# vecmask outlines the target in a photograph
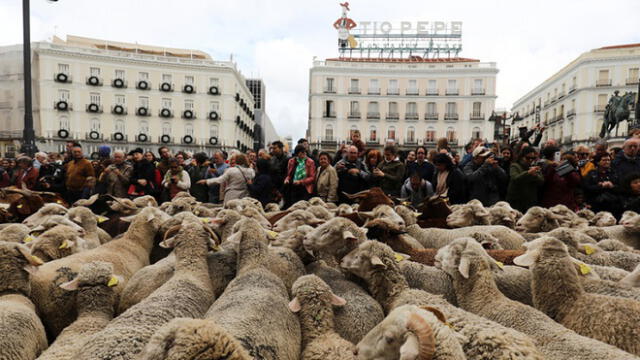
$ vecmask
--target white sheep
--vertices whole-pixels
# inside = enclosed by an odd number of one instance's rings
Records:
[[[59,259],[77,253],[88,250],[87,242],[73,229],[65,225],[59,225],[46,231],[32,241],[28,243],[32,254],[38,257],[45,262]]]
[[[416,225],[406,227],[408,235],[412,236],[426,248],[434,248],[438,249],[447,245],[457,238],[462,237],[471,236],[475,233],[483,233],[491,235],[496,238],[503,249],[514,250],[522,249],[525,239],[515,231],[504,226],[496,225],[480,226],[476,226],[454,229],[445,229],[431,228],[423,229]]]
[[[314,227],[321,224],[326,221],[316,218],[310,211],[298,209],[289,213],[277,221],[273,226],[273,231],[282,232],[287,230],[294,229],[299,226],[304,225],[309,225]]]
[[[478,202],[471,203],[465,204],[459,207],[453,212],[447,216],[447,225],[452,228],[458,228],[479,225],[491,225],[491,213]]]
[[[591,227],[581,231],[597,240],[610,239],[616,239],[637,250],[640,250],[640,214],[632,217],[628,217],[619,225],[603,227]]]
[[[317,257],[326,261],[329,266],[338,267],[340,258],[355,248],[357,244],[366,240],[366,231],[359,227],[349,219],[341,217],[336,217],[311,231],[304,237],[303,244],[306,250],[319,252]]]
[[[65,215],[69,209],[59,204],[55,203],[47,203],[39,209],[33,214],[21,222],[31,228],[35,227],[45,220],[48,216],[53,215]]]
[[[102,229],[97,226],[98,220],[90,209],[83,207],[74,207],[67,212],[67,218],[80,226],[85,230],[85,234],[83,237],[86,241],[88,246],[90,249],[95,248],[111,240],[111,236]]]
[[[26,241],[29,236],[31,229],[27,226],[23,224],[6,224],[8,225],[0,230],[0,241],[13,242],[18,243],[22,243]]]
[[[599,227],[612,226],[617,224],[617,221],[615,217],[612,213],[605,211],[601,211],[597,213],[596,213],[593,218],[589,220],[589,225]]]

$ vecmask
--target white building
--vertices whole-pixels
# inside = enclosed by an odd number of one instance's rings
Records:
[[[495,63],[463,58],[424,58],[414,56],[400,59],[341,58],[316,61],[310,71],[309,115],[307,137],[312,145],[323,150],[334,151],[339,144],[348,141],[353,130],[359,129],[368,148],[383,147],[387,141],[393,141],[403,149],[409,149],[421,144],[433,148],[438,138],[446,137],[453,146],[461,146],[472,139],[481,138],[493,141],[493,123],[488,120],[494,108],[496,97],[496,77],[498,70]]]
[[[257,149],[265,148],[270,143],[279,139],[274,127],[269,117],[266,112],[266,86],[262,79],[247,79],[246,82],[248,87],[253,95],[255,105],[254,109],[255,115],[255,127],[254,148]]]
[[[519,127],[530,128],[540,122],[548,127],[543,136],[543,142],[550,138],[559,140],[567,148],[575,145],[592,143],[597,139],[603,123],[603,113],[610,97],[617,89],[621,95],[626,92],[638,92],[638,87],[640,60],[640,44],[610,46],[597,49],[584,53],[515,102],[512,108],[513,113],[517,112],[522,119],[513,124],[512,129]],[[624,136],[627,132],[627,122],[623,122],[618,130],[618,136]],[[517,137],[518,133],[517,129],[511,132],[512,137]],[[615,129],[610,135],[616,138]]]
[[[173,49],[68,36],[66,41],[56,38],[51,42],[37,42],[32,45],[33,108],[36,143],[39,149],[47,151],[62,151],[67,140],[81,141],[88,153],[94,152],[100,144],[108,144],[114,148],[127,150],[137,147],[154,150],[163,145],[170,146],[173,150],[210,151],[216,148],[241,149],[252,148],[255,122],[254,99],[234,62],[212,60],[208,54],[195,50]],[[15,151],[22,136],[24,110],[22,76],[22,46],[0,46],[0,110],[2,155]]]

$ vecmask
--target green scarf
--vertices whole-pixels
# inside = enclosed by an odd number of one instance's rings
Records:
[[[306,172],[306,158],[302,159],[298,158],[296,158],[297,164],[294,175],[294,181],[297,181],[305,179],[307,175]]]

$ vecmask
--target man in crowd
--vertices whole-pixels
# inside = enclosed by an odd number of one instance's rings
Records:
[[[210,168],[207,163],[207,155],[202,152],[194,154],[195,164],[190,167],[187,171],[189,175],[191,184],[190,191],[191,195],[196,198],[197,201],[205,203],[209,201],[209,189],[206,184],[198,184],[197,181],[207,178],[207,174]]]
[[[418,173],[421,178],[427,181],[432,181],[435,170],[435,167],[430,163],[426,159],[427,152],[425,146],[419,146],[415,151],[416,160],[408,163],[406,167],[407,167],[407,176],[410,176],[415,173]]]
[[[168,147],[164,146],[163,146],[158,149],[158,150],[160,157],[160,159],[157,165],[157,167],[160,171],[162,176],[164,176],[168,170],[169,168],[169,160],[171,157],[171,153]]]
[[[465,154],[462,158],[459,164],[459,165],[462,170],[466,165],[468,163],[473,159],[473,155],[472,155],[474,150],[484,142],[480,139],[476,139],[466,145],[465,148]]]
[[[356,146],[352,145],[348,147],[346,156],[342,160],[338,161],[335,167],[338,174],[338,192],[341,202],[351,203],[352,201],[346,197],[343,193],[354,194],[367,188],[367,180],[368,175],[363,164],[358,157],[358,150]]]
[[[285,179],[287,175],[287,170],[288,160],[287,156],[284,152],[284,144],[280,141],[275,141],[272,143],[271,162],[270,167],[272,179],[275,187],[277,190],[281,191]]]
[[[130,179],[133,168],[131,165],[125,162],[126,157],[124,151],[117,150],[113,152],[112,163],[105,168],[99,178],[99,183],[101,183],[106,195],[107,194],[116,197],[127,197],[127,193],[130,183]]]
[[[433,187],[431,183],[425,180],[416,172],[411,175],[405,182],[401,190],[401,198],[405,199],[409,202],[417,209],[423,201],[434,194]]]
[[[620,181],[628,175],[636,172],[640,172],[640,158],[638,158],[638,154],[640,139],[630,138],[624,142],[622,150],[614,159],[611,166],[614,172],[615,177]]]
[[[372,176],[380,178],[381,189],[387,194],[391,196],[398,197],[400,196],[400,190],[403,183],[403,178],[405,171],[405,166],[397,157],[397,148],[393,145],[389,145],[384,148],[384,161],[379,164],[377,168],[373,170]]]
[[[71,150],[73,159],[66,163],[65,168],[66,201],[71,205],[82,197],[82,193],[87,183],[87,178],[91,177],[95,179],[95,174],[94,169],[90,161],[84,158],[82,147],[76,143]]]
[[[365,144],[361,139],[361,134],[359,130],[353,130],[351,134],[351,145],[353,145],[357,147],[358,151],[358,157],[361,159],[365,158],[364,157],[366,152],[366,148]]]
[[[499,187],[507,180],[507,176],[504,170],[499,166],[499,162],[491,151],[483,146],[477,146],[472,153],[472,160],[464,166],[463,171],[467,179],[468,194],[470,199],[477,199],[481,201],[484,206],[491,206],[500,200],[500,196]]]
[[[210,165],[208,170],[205,176],[206,179],[215,178],[222,176],[229,166],[225,161],[224,154],[220,151],[216,151],[213,157],[213,161]],[[209,202],[214,203],[220,203],[222,199],[220,195],[221,193],[220,185],[213,185],[208,187]],[[204,185],[205,187],[208,185]]]
[[[34,190],[37,184],[39,170],[33,166],[33,162],[32,159],[26,156],[22,156],[17,159],[18,170],[15,178],[14,185],[18,188],[22,188],[23,186],[31,190]]]

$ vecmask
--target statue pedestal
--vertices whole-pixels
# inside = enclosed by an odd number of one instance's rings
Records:
[[[608,146],[609,150],[610,149],[614,147],[622,147],[623,144],[626,139],[626,137],[620,136],[616,136],[614,137],[610,137],[606,139]]]

